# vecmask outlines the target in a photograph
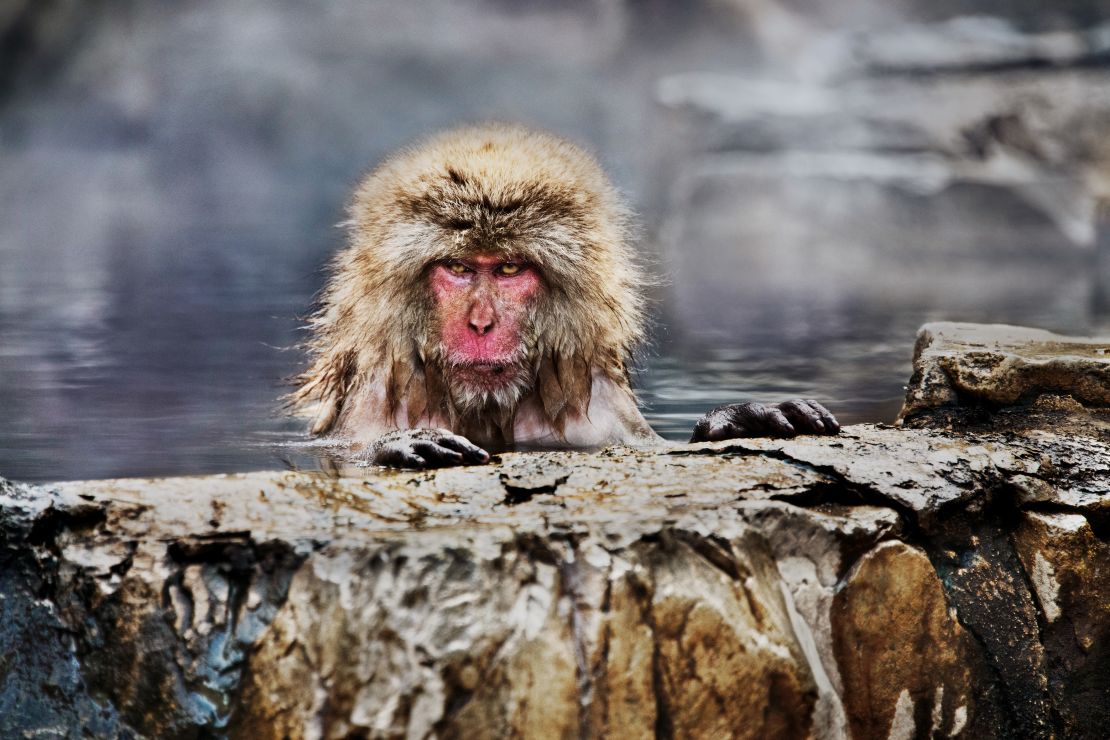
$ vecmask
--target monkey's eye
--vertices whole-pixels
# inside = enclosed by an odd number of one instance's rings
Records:
[[[497,271],[499,275],[510,276],[515,275],[521,272],[523,266],[513,263],[505,263],[498,266]]]
[[[462,275],[471,272],[470,268],[460,262],[449,262],[446,266],[454,275]]]

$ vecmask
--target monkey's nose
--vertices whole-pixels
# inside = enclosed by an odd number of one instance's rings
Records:
[[[494,325],[493,317],[478,317],[472,316],[469,320],[469,325],[472,330],[473,331],[480,336],[483,336],[491,331]]]

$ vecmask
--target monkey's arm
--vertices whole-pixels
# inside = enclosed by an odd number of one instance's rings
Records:
[[[634,394],[627,383],[614,380],[601,374],[594,376],[587,416],[567,425],[565,436],[568,443],[579,448],[602,447],[608,445],[624,445],[636,447],[647,447],[667,444],[651,427],[639,409]]]
[[[834,435],[840,431],[840,425],[833,415],[816,401],[797,399],[777,404],[744,403],[724,405],[713,409],[703,416],[695,425],[690,442],[712,441],[746,437],[791,437],[801,434],[813,434]]]
[[[362,456],[369,462],[384,466],[421,469],[469,464],[483,464],[489,462],[489,454],[466,439],[445,429],[430,429],[424,428],[389,432],[379,437],[366,448]]]

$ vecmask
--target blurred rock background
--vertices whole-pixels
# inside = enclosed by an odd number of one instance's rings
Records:
[[[492,118],[533,123],[584,143],[596,153],[642,216],[642,253],[663,282],[656,297],[659,322],[639,380],[651,419],[666,435],[681,439],[706,406],[741,399],[821,398],[846,421],[891,420],[900,406],[915,329],[928,320],[1005,321],[1079,334],[1105,330],[1110,240],[1098,203],[1110,194],[1110,5],[1102,0],[952,2],[815,0],[410,0],[406,2],[214,0],[5,0],[0,3],[0,410],[0,475],[29,480],[270,468],[299,453],[297,425],[274,411],[281,380],[299,367],[297,317],[308,311],[328,255],[341,245],[342,201],[359,176],[391,149],[444,126]]]

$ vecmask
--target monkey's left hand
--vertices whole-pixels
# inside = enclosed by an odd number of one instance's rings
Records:
[[[483,464],[489,462],[490,455],[464,437],[452,433],[446,429],[421,429],[396,430],[379,437],[369,448],[364,455],[367,460],[375,464],[391,467],[421,469],[471,464]]]
[[[840,425],[832,414],[816,401],[797,399],[777,404],[744,403],[719,406],[706,414],[695,425],[691,442],[714,441],[736,438],[753,437],[793,437],[799,434],[814,434],[833,435],[839,433]]]

